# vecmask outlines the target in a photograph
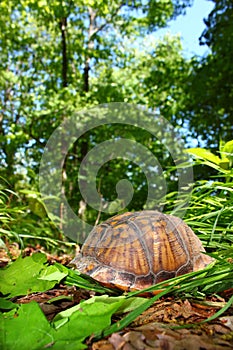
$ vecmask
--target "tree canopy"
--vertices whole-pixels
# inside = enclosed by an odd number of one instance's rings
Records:
[[[219,139],[229,140],[232,138],[233,124],[233,70],[232,66],[233,48],[233,5],[231,0],[214,1],[214,7],[207,19],[205,19],[206,28],[200,38],[200,44],[209,46],[211,53],[201,59],[197,58],[194,59],[192,73],[187,84],[189,97],[188,108],[190,111],[190,124],[193,128],[195,135],[199,135],[211,146],[217,148]]]

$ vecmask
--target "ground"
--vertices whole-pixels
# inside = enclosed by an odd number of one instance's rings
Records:
[[[214,295],[201,299],[192,299],[185,295],[182,299],[171,296],[159,300],[143,313],[130,325],[120,332],[114,333],[108,337],[97,341],[90,337],[86,339],[86,343],[89,349],[113,350],[154,349],[179,350],[216,350],[233,349],[233,307],[229,308],[226,313],[208,323],[201,323],[222,308],[233,292],[231,289],[219,295]],[[27,303],[33,300],[38,303],[49,321],[51,321],[57,313],[77,304],[82,300],[87,299],[93,296],[93,292],[91,292],[60,284],[55,288],[43,293],[36,293],[21,297],[16,297],[13,301],[17,303]],[[0,256],[1,266],[6,265],[11,259],[15,259],[19,252],[16,245],[12,245],[10,255],[2,250]],[[59,256],[47,254],[48,260],[51,263],[57,261],[65,265],[71,260],[71,256],[64,254]],[[23,255],[29,255],[41,247],[29,247],[24,250]],[[116,315],[112,321],[117,322],[123,315]],[[54,302],[48,302],[54,297],[60,297]]]

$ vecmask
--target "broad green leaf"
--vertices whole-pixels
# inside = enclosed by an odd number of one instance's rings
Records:
[[[63,272],[62,272],[54,265],[50,265],[52,266],[49,266],[41,272],[40,277],[38,277],[39,280],[50,281],[55,281],[59,282],[60,281],[67,276],[67,273]]]
[[[144,304],[147,299],[142,297],[132,297],[125,299],[124,302],[119,308],[116,313],[119,314],[128,313]]]
[[[113,324],[100,332],[95,333],[95,338],[93,339],[98,339],[102,337],[103,336],[107,336],[115,332],[119,331],[128,325],[135,320],[137,316],[138,316],[144,311],[150,307],[153,303],[161,297],[166,294],[173,289],[173,286],[167,286],[169,287],[165,287],[165,289],[158,294],[149,299],[143,299],[143,303],[139,305],[132,311],[120,320],[120,321]]]
[[[230,166],[233,166],[233,140],[227,142],[226,143],[223,148],[222,152],[224,156],[224,157],[228,158],[230,162]]]
[[[43,219],[44,218],[46,218],[48,214],[46,208],[44,204],[40,199],[36,198],[29,197],[28,199],[29,205],[30,210],[36,215]]]
[[[86,337],[105,328],[111,324],[111,317],[125,302],[125,297],[108,298],[107,296],[93,298],[96,300],[85,301],[73,308],[67,310],[61,313],[62,317],[57,316],[55,320],[50,325],[37,303],[33,302],[21,305],[9,312],[1,314],[1,332],[2,336],[1,343],[1,348],[6,350],[37,349],[41,349],[45,347],[50,347],[53,349],[82,349],[87,347],[83,343]]]
[[[133,297],[128,299],[124,296],[116,297],[109,297],[106,295],[92,298],[58,314],[50,325],[38,305],[34,302],[19,306],[15,306],[18,310],[12,310],[1,315],[1,331],[3,336],[1,342],[2,349],[39,349],[50,345],[52,349],[82,349],[86,347],[83,343],[86,337],[90,336],[91,334],[100,332],[111,324],[111,316],[118,311],[127,312],[145,303],[145,299],[137,297]]]
[[[227,170],[229,169],[230,165],[230,161],[226,158],[223,159],[223,160],[219,162],[219,165],[222,169]]]
[[[145,302],[145,298],[140,297],[136,297],[126,298],[125,296],[111,297],[107,296],[109,295],[104,295],[100,296],[96,296],[80,303],[79,305],[76,305],[66,310],[61,312],[55,316],[54,321],[54,322],[58,321],[63,318],[69,318],[72,314],[81,309],[83,310],[84,306],[92,304],[103,303],[107,305],[114,304],[118,303],[117,304],[118,306],[117,313],[124,313],[128,312],[141,305]]]
[[[57,331],[55,337],[55,341],[53,349],[61,349],[63,345],[64,349],[81,349],[86,346],[81,343],[85,338],[96,332],[100,331],[111,324],[111,317],[119,308],[124,302],[124,298],[112,298],[110,303],[106,302],[107,298],[99,297],[103,298],[98,301],[98,297],[94,302],[85,301],[78,305],[78,309],[74,312],[67,310],[66,315],[63,314],[64,318],[60,319],[58,315],[53,324]]]
[[[3,310],[8,310],[13,309],[17,307],[17,305],[10,301],[6,299],[2,298],[0,298],[0,309]]]
[[[223,148],[223,152],[226,152],[230,154],[233,154],[233,140],[226,142]]]
[[[54,332],[42,311],[37,303],[31,301],[31,303],[18,306],[17,310],[14,309],[7,313],[0,314],[0,323],[1,321],[0,329],[1,336],[0,345],[1,349],[8,350],[19,350],[23,349],[27,350],[42,349],[52,343],[53,343],[53,334]]]
[[[20,257],[6,269],[0,270],[0,289],[1,293],[10,297],[29,294],[35,292],[40,292],[48,290],[52,288],[58,282],[64,277],[64,273],[61,273],[57,268],[57,272],[55,272],[55,267],[47,267],[46,264],[47,259],[45,255],[41,253],[37,253],[25,258]],[[46,272],[47,268],[49,270]]]
[[[86,306],[87,308],[89,307],[85,305],[89,305],[93,304],[97,305],[99,303],[103,303],[107,305],[113,304],[117,304],[123,306],[126,300],[125,296],[114,297],[110,297],[107,295],[101,295],[103,296],[98,296],[94,297],[82,302],[81,303],[70,308],[66,310],[61,312],[55,316],[54,321],[56,325],[56,321],[57,321],[63,318],[67,318],[71,316],[74,313],[80,310],[81,309],[83,310]]]
[[[196,157],[197,158],[212,162],[213,163],[217,165],[219,165],[219,164],[221,160],[218,156],[214,155],[213,153],[206,149],[202,148],[190,148],[186,150],[186,152]]]
[[[40,193],[30,190],[24,190],[26,189],[20,191],[20,193],[22,193],[26,195],[29,203],[29,207],[32,212],[36,215],[42,218],[42,219],[47,217],[48,215],[48,211],[46,206],[42,199],[40,197]]]

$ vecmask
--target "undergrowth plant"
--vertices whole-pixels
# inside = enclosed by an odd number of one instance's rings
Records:
[[[199,180],[194,183],[189,203],[186,209],[184,220],[194,231],[199,237],[210,252],[213,252],[232,249],[233,234],[233,140],[226,143],[220,142],[220,157],[205,149],[201,148],[191,148],[186,151],[194,157],[194,167],[205,166],[214,169],[215,174],[206,180]],[[177,202],[177,192],[169,193],[166,204],[168,211],[175,205],[182,206],[182,198]]]
[[[63,249],[73,245],[67,241],[62,232],[54,222],[49,219],[46,207],[40,195],[37,191],[22,189],[15,191],[12,190],[10,185],[5,179],[1,178],[0,185],[0,244],[2,248],[7,250],[10,243],[18,243],[19,247],[23,248],[31,244],[34,248],[38,244],[50,251]]]

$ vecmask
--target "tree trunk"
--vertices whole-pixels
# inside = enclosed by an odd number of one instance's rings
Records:
[[[95,25],[96,15],[96,14],[93,9],[89,8],[89,26],[87,36],[88,34],[87,40],[87,44],[85,60],[84,75],[84,92],[88,92],[89,90],[89,77],[90,65],[90,61],[91,57],[90,56],[94,46],[93,35],[96,31]]]
[[[62,85],[63,87],[67,87],[68,85],[68,79],[67,75],[68,71],[68,65],[67,46],[66,40],[67,30],[67,19],[65,16],[63,19],[62,17],[60,21],[61,37],[62,55]]]

